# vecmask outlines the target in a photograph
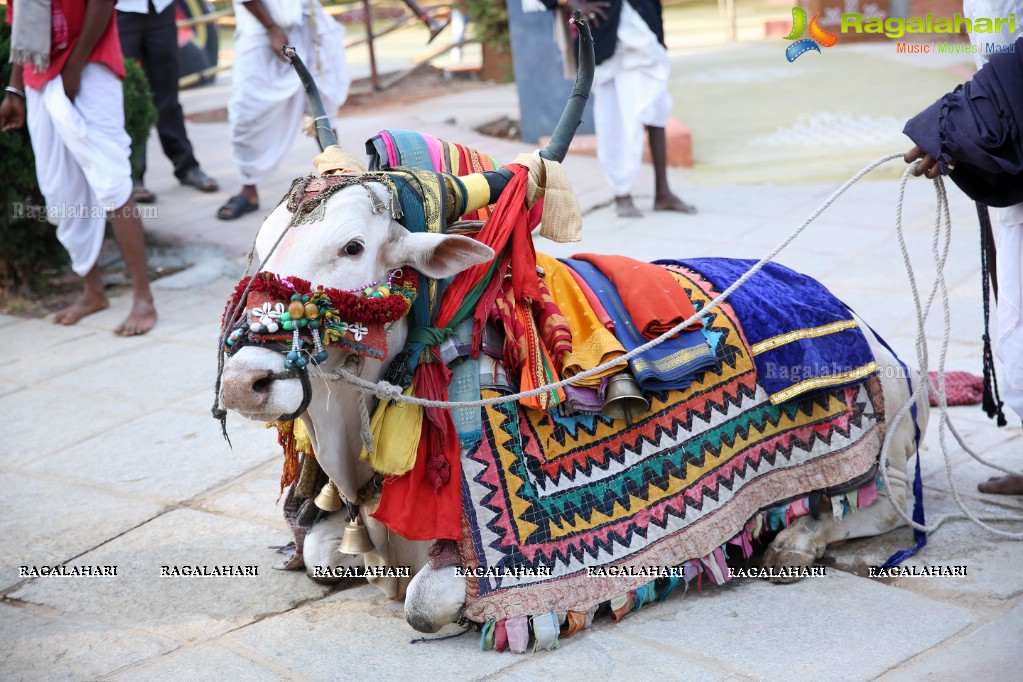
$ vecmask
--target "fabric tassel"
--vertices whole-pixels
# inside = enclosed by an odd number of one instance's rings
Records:
[[[560,634],[560,638],[566,638],[571,636],[577,632],[588,627],[589,619],[592,619],[592,613],[588,614],[586,612],[569,610],[566,614],[566,620],[565,625]]]
[[[529,628],[528,619],[525,615],[513,618],[507,619],[505,625],[509,649],[513,653],[521,654],[526,652],[529,638]]]
[[[505,619],[496,622],[494,634],[494,647],[497,652],[502,652],[508,649],[508,639]]]
[[[543,613],[532,617],[531,621],[535,640],[533,651],[541,650],[552,650],[558,648],[558,643],[559,627],[557,617],[554,612]]]
[[[490,651],[494,649],[495,641],[495,633],[496,621],[493,618],[485,623],[481,632],[480,643],[480,651]]]
[[[983,320],[983,395],[982,403],[985,414],[990,418],[995,419],[999,427],[1005,426],[1007,422],[1003,409],[1004,404],[1000,397],[989,330],[992,271],[994,264],[991,259],[995,250],[992,229],[988,207],[980,202],[976,202],[981,234],[981,266],[982,288]]]
[[[653,603],[656,599],[656,592],[654,582],[652,581],[635,590],[635,599],[633,607],[633,610],[639,610],[642,606]]]
[[[628,613],[632,610],[634,600],[632,591],[628,593],[615,597],[610,600],[610,606],[614,620],[619,621]]]

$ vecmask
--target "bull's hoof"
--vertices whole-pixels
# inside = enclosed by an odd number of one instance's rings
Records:
[[[435,570],[425,565],[413,578],[407,588],[405,602],[405,616],[409,625],[419,632],[428,633],[436,632],[445,625],[456,622],[461,615],[464,606],[466,581],[464,576],[457,575],[453,565]]]
[[[785,573],[787,569],[808,567],[825,554],[826,546],[822,525],[807,516],[796,519],[788,528],[781,531],[765,552],[762,565],[774,569],[774,573]],[[773,583],[792,583],[800,580],[801,576],[780,576],[771,578]]]

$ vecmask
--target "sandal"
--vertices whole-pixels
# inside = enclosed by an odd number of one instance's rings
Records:
[[[217,212],[217,218],[223,220],[234,220],[248,213],[259,210],[259,204],[250,202],[245,196],[238,194],[230,198]]]
[[[219,185],[215,179],[209,176],[197,166],[188,170],[184,176],[180,180],[181,184],[193,187],[203,192],[213,192],[219,190]]]
[[[152,204],[156,202],[156,195],[150,190],[141,185],[134,185],[132,192],[132,197],[137,204]]]

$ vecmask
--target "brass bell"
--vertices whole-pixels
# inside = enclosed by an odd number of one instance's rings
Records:
[[[357,555],[371,551],[374,548],[365,525],[361,521],[357,510],[352,518],[350,519],[344,530],[339,548],[339,552],[344,554]]]
[[[314,500],[315,506],[322,510],[329,512],[333,512],[337,511],[341,508],[342,503],[339,491],[337,487],[332,480],[328,480]]]
[[[602,412],[613,419],[625,419],[628,425],[632,427],[632,417],[641,414],[649,409],[649,402],[643,395],[639,385],[629,371],[625,370],[611,376],[608,382],[604,401],[602,407]]]

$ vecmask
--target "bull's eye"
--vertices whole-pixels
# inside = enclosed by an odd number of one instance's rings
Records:
[[[364,246],[360,241],[351,241],[344,246],[342,250],[344,255],[357,256],[363,252]]]

